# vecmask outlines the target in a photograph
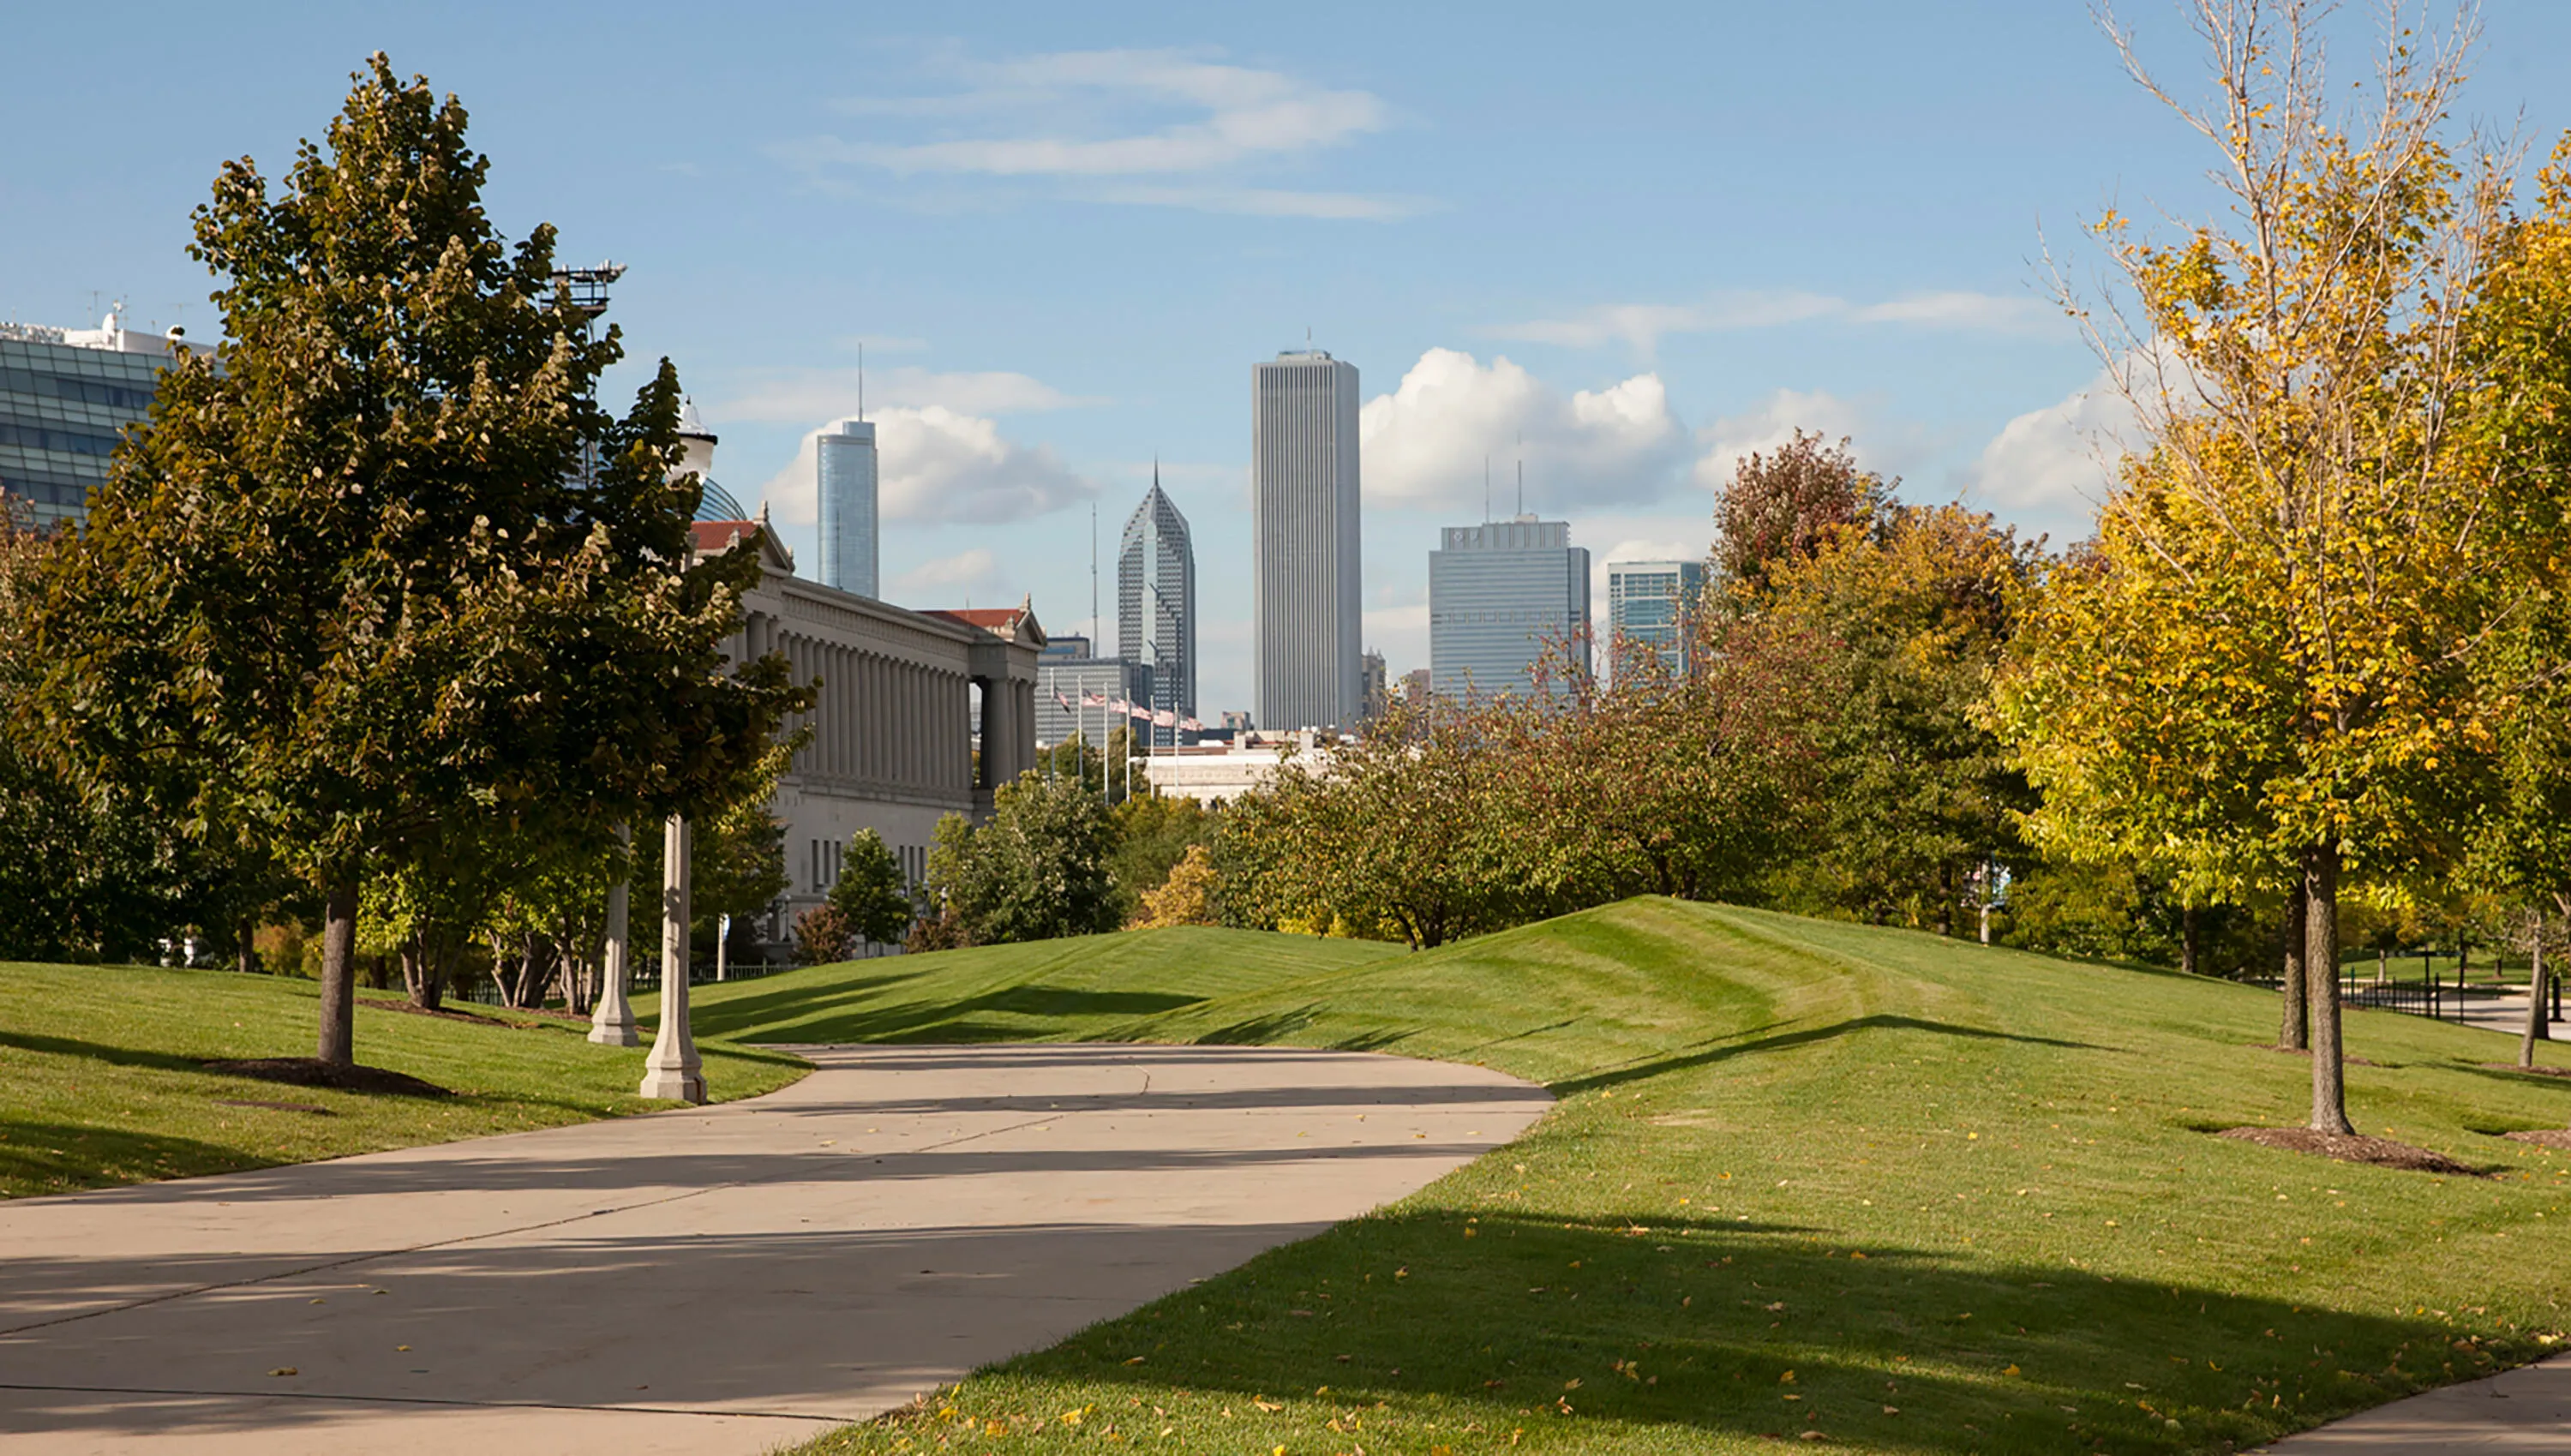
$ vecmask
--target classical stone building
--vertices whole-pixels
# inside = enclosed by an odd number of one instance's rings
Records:
[[[744,627],[727,649],[736,663],[778,652],[789,661],[795,682],[818,684],[819,702],[788,728],[809,727],[812,734],[779,782],[772,812],[786,825],[785,860],[790,882],[767,938],[784,940],[795,915],[820,903],[835,881],[849,840],[870,827],[891,847],[914,883],[923,873],[935,825],[948,812],[987,818],[994,789],[1034,765],[1036,664],[1047,640],[1031,608],[917,612],[796,576],[794,559],[764,520],[698,521],[694,531],[699,554],[753,549],[762,557],[763,581],[744,597]],[[705,474],[712,466],[712,436],[690,437],[687,467]]]

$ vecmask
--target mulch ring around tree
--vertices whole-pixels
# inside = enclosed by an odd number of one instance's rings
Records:
[[[2324,1133],[2309,1128],[2272,1128],[2244,1127],[2222,1131],[2218,1136],[2271,1148],[2324,1156],[2335,1160],[2405,1171],[2414,1171],[2446,1176],[2481,1177],[2482,1172],[2433,1151],[2380,1138],[2361,1135]]]
[[[300,1086],[401,1096],[442,1098],[453,1095],[446,1089],[400,1072],[375,1067],[328,1065],[313,1058],[262,1058],[257,1059],[211,1061],[201,1064],[209,1072]]]
[[[2571,1129],[2516,1130],[2502,1135],[2508,1139],[2557,1150],[2571,1151]]]
[[[2515,1063],[2484,1063],[2480,1066],[2488,1070],[2571,1079],[2571,1068],[2566,1068],[2540,1065],[2534,1066],[2522,1066]]]

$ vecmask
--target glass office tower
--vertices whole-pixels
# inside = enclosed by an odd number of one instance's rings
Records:
[[[0,488],[27,522],[42,530],[85,519],[89,491],[105,481],[108,463],[123,427],[146,417],[174,344],[170,336],[126,329],[113,313],[95,330],[0,323]]]
[[[1153,486],[1124,527],[1118,572],[1119,650],[1122,657],[1151,669],[1151,707],[1185,719],[1197,716],[1197,615],[1195,566],[1189,524],[1161,488],[1156,465]],[[1157,747],[1178,743],[1178,728],[1155,728],[1152,740]]]
[[[1568,524],[1522,516],[1514,520],[1443,530],[1443,547],[1430,554],[1431,689],[1440,696],[1460,699],[1471,693],[1487,696],[1530,692],[1539,659],[1555,648],[1568,653],[1567,671],[1585,675],[1590,665],[1588,636],[1590,572],[1588,551],[1568,544]],[[1571,691],[1559,670],[1550,690],[1557,696]]]
[[[878,463],[874,423],[845,420],[820,432],[816,440],[819,551],[818,576],[822,584],[878,600]]]
[[[1707,583],[1707,565],[1700,561],[1628,561],[1609,564],[1609,632],[1614,673],[1622,678],[1631,662],[1644,653],[1657,656],[1670,674],[1683,677],[1694,669],[1694,643],[1688,625],[1701,600]]]

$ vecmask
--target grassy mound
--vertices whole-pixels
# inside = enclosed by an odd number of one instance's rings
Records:
[[[315,1031],[317,987],[311,982],[214,971],[0,963],[0,1197],[18,1197],[309,1161],[641,1112],[670,1106],[635,1098],[645,1052],[592,1046],[578,1021],[517,1015],[425,1016],[359,1001],[355,1042],[361,1063],[404,1076],[372,1079],[360,1088],[279,1084],[255,1064],[309,1056]],[[701,1042],[710,1088],[719,1099],[749,1096],[792,1082],[806,1068],[784,1055]],[[419,1097],[404,1078],[453,1095]],[[243,1063],[236,1073],[209,1064]]]
[[[1367,1049],[1488,1064],[1549,1085],[1563,1104],[1525,1138],[1390,1208],[979,1376],[906,1418],[838,1432],[812,1451],[1152,1449],[1255,1452],[1727,1451],[1800,1438],[1884,1451],[2222,1451],[2560,1348],[2571,1243],[2565,1154],[2504,1135],[2571,1123],[2571,1086],[2490,1069],[2491,1035],[2376,1011],[2349,1015],[2351,1113],[2362,1130],[2438,1151],[2487,1176],[2448,1178],[2338,1163],[2211,1135],[2229,1127],[2299,1123],[2308,1104],[2308,1065],[2255,1047],[2274,1032],[2274,997],[2245,987],[1734,909],[1643,899],[1424,954],[1209,932],[1172,932],[874,962],[708,992],[706,1023],[748,1040],[1044,1038],[1272,1043]]]

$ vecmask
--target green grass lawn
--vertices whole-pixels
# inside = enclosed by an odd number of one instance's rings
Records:
[[[2571,1082],[2488,1069],[2514,1052],[2506,1038],[2380,1011],[2349,1016],[2351,1112],[2362,1130],[2441,1150],[2494,1176],[2449,1180],[2327,1162],[2208,1136],[2230,1125],[2300,1123],[2308,1110],[2309,1064],[2252,1045],[2274,1037],[2274,999],[2250,988],[1743,910],[1644,899],[1427,953],[1211,931],[1157,932],[838,966],[704,992],[702,1025],[742,1040],[1130,1040],[1337,1046],[1486,1064],[1549,1085],[1561,1106],[1527,1136],[1405,1201],[971,1379],[919,1412],[825,1437],[810,1452],[1154,1450],[1254,1453],[1749,1450],[1815,1431],[1835,1446],[1898,1452],[2220,1451],[2548,1352],[2571,1321],[2571,1159],[2495,1135],[2571,1123]]]
[[[27,1196],[299,1162],[643,1112],[668,1106],[635,1098],[645,1051],[592,1046],[579,1022],[514,1014],[458,1019],[404,1013],[361,1001],[355,1021],[359,1062],[411,1074],[458,1095],[434,1099],[334,1091],[215,1074],[200,1065],[207,1061],[311,1055],[316,1024],[318,987],[307,981],[215,971],[0,963],[0,1197]],[[803,1075],[803,1063],[780,1054],[700,1041],[711,1092],[721,1100],[771,1090]]]

